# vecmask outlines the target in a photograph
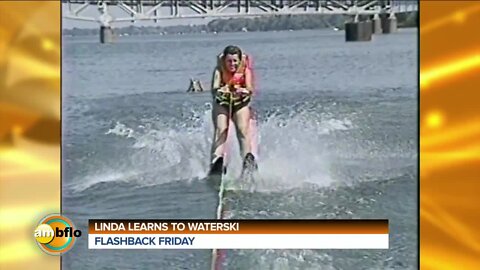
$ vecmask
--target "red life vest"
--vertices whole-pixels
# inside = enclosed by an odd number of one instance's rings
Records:
[[[223,60],[223,54],[218,55],[218,66],[221,73],[222,81],[221,85],[229,85],[233,88],[246,88],[246,80],[245,75],[246,69],[250,69],[249,57],[245,54],[242,55],[242,58],[236,72],[233,75],[225,70],[225,66]]]

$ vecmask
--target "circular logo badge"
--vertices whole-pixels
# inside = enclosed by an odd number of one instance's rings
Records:
[[[81,231],[77,229],[71,220],[63,216],[55,214],[53,214],[45,217],[40,221],[34,232],[34,236],[37,243],[42,250],[48,254],[53,255],[61,255],[63,254],[72,248],[76,238],[81,236]]]

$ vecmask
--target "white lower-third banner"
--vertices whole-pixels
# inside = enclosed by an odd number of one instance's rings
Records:
[[[89,234],[88,239],[88,248],[91,249],[388,249],[389,245],[389,238],[388,234],[167,234],[163,235],[155,234]]]

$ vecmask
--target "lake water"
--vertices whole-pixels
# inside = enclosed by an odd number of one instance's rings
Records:
[[[281,32],[204,34],[192,35],[122,37],[114,44],[99,44],[97,37],[63,39],[63,213],[86,232],[88,218],[132,218],[149,219],[215,218],[217,195],[202,181],[208,170],[209,152],[213,131],[209,93],[186,94],[190,77],[199,79],[208,89],[217,55],[229,44],[238,45],[253,57],[258,94],[253,103],[258,116],[259,164],[261,181],[256,191],[228,198],[229,217],[239,219],[316,219],[365,218],[390,219],[390,250],[233,250],[227,252],[224,269],[417,269],[417,29],[402,29],[396,34],[375,36],[373,42],[345,43],[344,33],[326,30]],[[209,250],[180,251],[172,250],[87,250],[87,237],[82,237],[63,258],[63,269],[209,269],[211,254]],[[233,176],[239,173],[240,163],[237,144],[233,143],[229,173]]]

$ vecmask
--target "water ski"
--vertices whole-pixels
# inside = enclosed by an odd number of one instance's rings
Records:
[[[226,172],[226,168],[224,165],[224,161],[223,157],[218,157],[212,164],[208,175],[207,180],[216,190],[219,190],[222,182],[222,176],[227,173]]]
[[[254,187],[255,183],[254,179],[256,174],[258,171],[258,166],[253,155],[254,154],[248,153],[245,157],[242,168],[242,172],[240,177],[240,181],[241,183],[244,187],[246,186],[248,190],[252,190]]]
[[[222,184],[222,177],[225,181],[224,188],[231,192],[234,190],[250,190],[254,189],[255,185],[255,180],[258,170],[258,166],[253,155],[249,152],[245,157],[242,166],[242,170],[241,174],[238,178],[234,179],[226,179],[226,168],[223,157],[219,157],[215,160],[211,166],[207,179],[209,183],[217,192]]]

